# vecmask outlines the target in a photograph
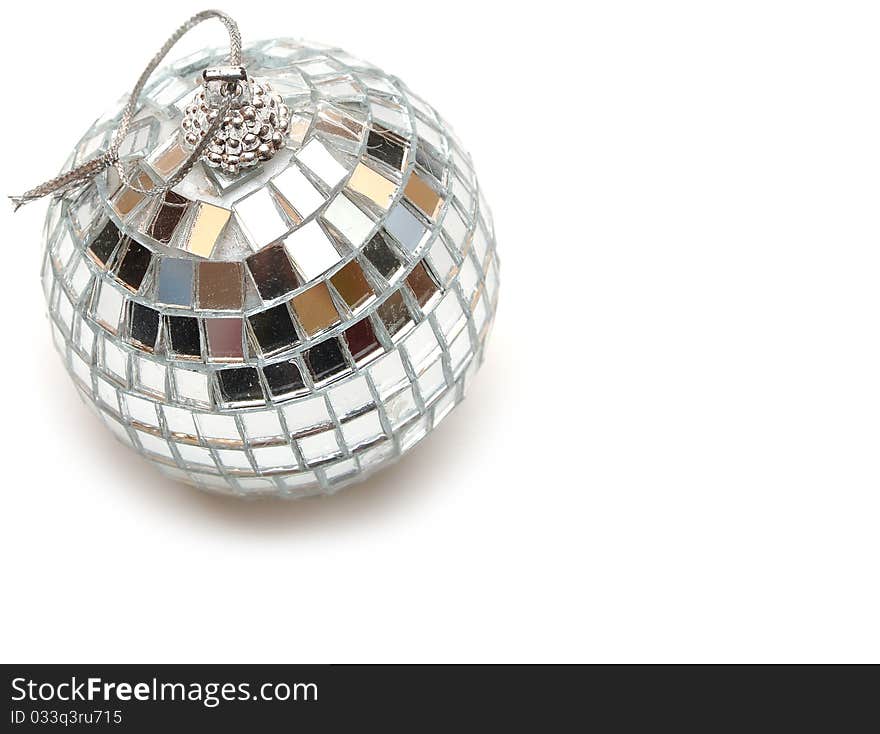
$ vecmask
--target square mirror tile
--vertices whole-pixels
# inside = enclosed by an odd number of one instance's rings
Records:
[[[383,235],[380,231],[375,234],[367,245],[363,248],[363,254],[383,277],[390,282],[394,277],[402,268],[403,264],[393,248],[388,243]]]
[[[196,359],[201,358],[200,332],[198,319],[193,317],[175,316],[165,316],[170,351],[180,357]]]
[[[407,199],[426,215],[430,219],[435,220],[441,208],[444,201],[440,194],[433,189],[426,180],[416,172],[413,172],[407,182],[404,192]]]
[[[239,361],[243,359],[243,324],[241,318],[209,318],[204,320],[206,333],[209,359],[213,361]]]
[[[160,262],[156,298],[161,304],[191,308],[193,299],[194,261],[188,259],[164,257]]]
[[[330,188],[334,186],[346,176],[347,170],[339,163],[319,140],[313,138],[295,154],[298,160]]]
[[[282,215],[282,211],[268,187],[262,187],[250,195],[236,202],[233,208],[236,218],[255,251],[284,236],[290,228],[291,223]]]
[[[306,360],[315,383],[321,383],[337,377],[348,370],[348,363],[336,338],[331,338],[314,346],[306,352]]]
[[[293,360],[264,365],[263,372],[272,395],[276,399],[296,393],[304,390],[305,386],[298,366]]]
[[[133,293],[138,291],[148,270],[152,260],[152,252],[148,249],[133,239],[129,239],[128,244],[117,268],[117,276]]]
[[[198,307],[207,310],[239,310],[242,306],[243,293],[242,278],[242,267],[240,263],[232,262],[214,262],[206,261],[198,263]]]
[[[286,304],[281,304],[271,308],[254,314],[249,317],[251,328],[262,352],[266,354],[272,354],[291,348],[299,342],[291,316]]]
[[[217,374],[220,393],[223,400],[230,403],[239,403],[244,402],[251,403],[262,402],[264,397],[257,370],[251,367],[236,368],[219,370]]]
[[[164,244],[168,244],[171,240],[180,223],[188,211],[189,200],[172,191],[167,191],[163,196],[162,200],[150,223],[149,233],[151,237]]]
[[[367,317],[356,323],[347,329],[344,334],[350,353],[357,364],[361,364],[379,355],[383,349],[375,335],[370,319]]]
[[[342,259],[327,235],[316,221],[312,220],[292,233],[285,241],[285,247],[305,283],[320,275],[337,263]]]
[[[317,283],[293,298],[291,305],[300,324],[308,336],[313,336],[321,331],[339,323],[339,316],[333,303],[327,286],[323,283]]]
[[[198,202],[195,217],[184,246],[186,250],[200,257],[210,258],[215,246],[231,216],[231,210],[202,202]]]
[[[412,324],[412,319],[408,309],[400,291],[399,290],[390,295],[377,309],[377,313],[384,325],[389,335],[393,337]]]
[[[405,280],[413,292],[419,305],[424,309],[439,292],[439,287],[423,262],[416,263],[416,265]]]
[[[333,200],[323,214],[323,220],[333,226],[351,245],[355,249],[359,248],[367,238],[375,225],[374,221],[346,196],[339,194]]]
[[[300,284],[289,258],[284,248],[280,243],[275,243],[247,258],[247,265],[257,289],[262,299],[268,301],[279,297],[297,288]]]
[[[397,183],[388,179],[362,163],[358,163],[346,185],[348,189],[366,197],[382,209],[387,210],[398,188]]]
[[[396,170],[403,170],[406,156],[407,144],[404,138],[388,130],[381,128],[373,128],[368,132],[367,149],[367,154],[373,158]]]
[[[385,221],[385,228],[408,252],[413,253],[421,244],[427,233],[427,228],[404,204],[399,202],[390,211]]]
[[[118,329],[124,303],[124,299],[122,295],[118,290],[108,283],[102,283],[95,309],[95,316],[97,321],[107,329],[115,334]]]
[[[292,165],[271,180],[273,185],[284,199],[293,207],[301,220],[307,218],[323,204],[325,200],[323,195],[307,178],[296,165]]]
[[[129,323],[131,340],[148,351],[153,351],[158,334],[160,317],[159,313],[153,309],[139,303],[132,301],[130,305]]]
[[[106,224],[101,228],[96,236],[88,247],[87,252],[94,261],[101,265],[106,267],[120,242],[122,236],[118,228],[111,220],[107,220]]]
[[[332,285],[353,312],[367,304],[374,295],[373,289],[368,282],[360,266],[356,260],[352,260],[330,278]]]

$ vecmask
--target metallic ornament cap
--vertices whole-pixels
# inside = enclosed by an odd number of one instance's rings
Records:
[[[194,150],[216,119],[226,101],[232,96],[231,104],[219,128],[205,149],[201,159],[208,166],[222,170],[227,175],[237,175],[241,170],[253,167],[262,161],[269,161],[285,144],[290,124],[290,111],[280,95],[273,91],[269,83],[248,78],[243,67],[221,67],[206,70],[203,75],[204,83],[186,108],[180,127],[180,133],[184,148]]]

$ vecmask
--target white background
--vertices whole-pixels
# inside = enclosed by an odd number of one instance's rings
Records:
[[[494,212],[502,259],[500,308],[486,363],[465,402],[401,464],[335,497],[302,503],[243,503],[204,496],[166,481],[113,439],[79,401],[52,347],[38,280],[43,202],[0,216],[2,231],[2,593],[0,650],[5,661],[288,661],[879,661],[878,555],[880,390],[878,208],[880,173],[880,17],[871,3],[823,2],[517,3],[439,2],[232,3],[246,40],[291,34],[338,44],[402,77],[452,121],[470,151]],[[83,1],[75,3],[24,3],[5,21],[1,192],[15,194],[53,175],[81,134],[133,81],[164,38],[201,4],[177,1],[127,5]],[[187,47],[223,39],[222,27],[208,23]]]

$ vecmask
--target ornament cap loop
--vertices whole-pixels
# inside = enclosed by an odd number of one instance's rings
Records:
[[[247,81],[247,73],[244,66],[223,66],[219,67],[208,68],[203,71],[203,79],[205,83],[216,82],[226,82],[230,83]]]
[[[203,73],[203,84],[208,104],[214,109],[218,109],[227,101],[232,101],[234,107],[249,104],[252,99],[251,89],[245,67],[241,66],[224,66],[206,69]]]

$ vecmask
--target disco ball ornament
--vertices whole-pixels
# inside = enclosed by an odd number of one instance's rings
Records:
[[[85,185],[53,199],[46,219],[43,285],[56,346],[78,390],[112,433],[172,478],[210,491],[242,496],[272,495],[294,497],[333,492],[395,461],[431,432],[463,397],[470,379],[482,361],[498,298],[498,267],[492,221],[467,154],[445,121],[403,82],[336,48],[277,38],[245,47],[242,57],[249,91],[230,108],[199,162],[161,196],[144,192],[173,178],[215,117],[202,104],[211,91],[204,71],[226,63],[226,50],[205,50],[153,73],[119,151],[119,169],[109,165]],[[67,165],[68,170],[108,149],[125,101],[86,132]]]

